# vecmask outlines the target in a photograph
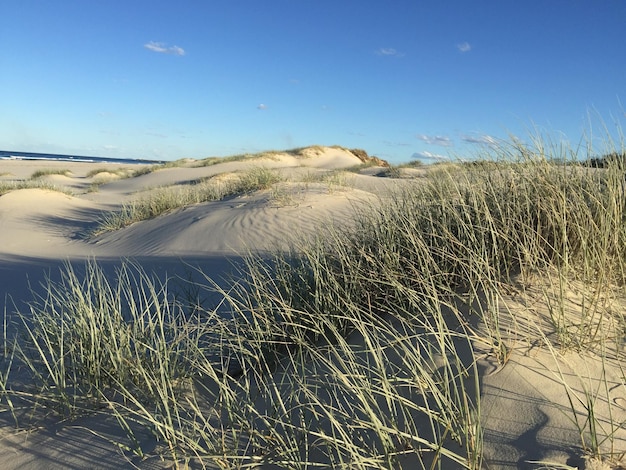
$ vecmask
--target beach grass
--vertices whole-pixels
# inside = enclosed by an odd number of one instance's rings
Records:
[[[42,189],[60,192],[65,194],[72,195],[72,191],[68,189],[40,179],[34,179],[36,180],[14,181],[4,181],[0,182],[0,195],[2,195],[12,191],[23,189]]]
[[[109,212],[102,216],[97,226],[89,233],[93,236],[105,232],[119,229],[140,221],[150,219],[179,208],[198,203],[221,200],[227,197],[244,194],[258,190],[266,190],[282,179],[276,171],[263,167],[255,167],[246,171],[234,174],[232,178],[221,178],[217,176],[199,181],[195,184],[191,185],[158,188],[151,191],[148,195],[125,204],[120,211]]]
[[[617,158],[602,169],[584,167],[571,155],[543,145],[529,147],[516,141],[500,149],[502,160],[442,166],[413,186],[401,188],[366,211],[356,211],[349,228],[332,227],[307,240],[293,240],[292,248],[271,255],[249,254],[245,266],[227,288],[206,276],[181,295],[134,264],[124,264],[112,280],[92,261],[79,271],[68,264],[60,282],[49,282],[43,294],[37,293],[28,311],[4,322],[18,321],[21,335],[6,335],[0,393],[7,411],[23,399],[68,418],[105,407],[115,417],[128,438],[119,445],[140,455],[144,452],[134,435],[137,426],[149,429],[158,439],[166,462],[179,467],[212,465],[223,468],[247,468],[268,464],[278,468],[431,469],[445,464],[474,470],[482,467],[483,421],[477,343],[505,367],[511,350],[499,319],[512,290],[523,296],[539,283],[551,331],[526,340],[539,340],[560,361],[560,351],[601,351],[625,329],[624,316],[601,301],[605,297],[622,297],[626,275],[626,214],[624,210],[624,165]],[[258,168],[237,177],[233,183],[157,190],[102,224],[101,230],[114,229],[188,204],[271,187],[279,178],[272,170]],[[602,431],[594,417],[595,403],[608,385],[606,380],[580,396],[571,391],[563,373],[561,378],[570,399],[572,419],[580,434],[579,450],[597,458],[617,457],[605,449],[620,421]],[[576,282],[588,297],[578,316],[566,314],[567,288]],[[21,389],[10,380],[18,363],[30,371],[32,388]],[[217,305],[204,305],[201,300],[208,291],[221,299]]]
[[[111,168],[102,167],[98,168],[95,168],[89,171],[86,175],[87,178],[91,178],[96,177],[102,174],[111,174],[121,178],[125,178],[129,177],[133,175],[134,171],[129,168]]]
[[[222,163],[243,162],[247,162],[261,160],[277,160],[277,156],[285,154],[295,156],[303,156],[303,150],[308,149],[316,151],[323,147],[318,146],[313,146],[309,147],[305,147],[288,150],[269,150],[253,153],[244,153],[231,155],[224,157],[207,157],[196,162],[194,166],[202,167],[207,166],[211,166]]]
[[[278,152],[266,151],[267,152],[237,154],[224,157],[208,157],[195,162],[194,166],[201,167],[211,166],[223,163],[242,162],[246,161],[248,162],[257,160],[268,159],[273,160]]]
[[[45,176],[58,175],[65,176],[69,176],[72,172],[68,169],[58,169],[51,168],[47,169],[43,169],[37,170],[31,175],[31,179],[36,179],[41,178]]]

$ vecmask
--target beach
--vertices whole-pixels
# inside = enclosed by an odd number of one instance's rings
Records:
[[[234,291],[250,257],[271,258],[278,252],[294,249],[306,240],[314,241],[321,228],[337,227],[337,233],[359,226],[355,219],[395,197],[393,192],[422,185],[437,172],[420,166],[391,170],[387,164],[342,147],[314,147],[290,152],[271,152],[199,165],[201,161],[187,160],[168,165],[0,160],[0,185],[16,185],[0,194],[0,292],[6,317],[0,410],[0,453],[3,469],[156,468],[309,468],[287,452],[233,446],[233,456],[199,444],[197,448],[178,437],[169,442],[128,410],[140,407],[130,397],[100,396],[97,410],[87,411],[83,405],[68,415],[60,412],[51,386],[39,395],[20,381],[29,375],[27,364],[9,353],[23,321],[18,314],[30,315],[33,299],[45,307],[49,283],[67,285],[69,266],[80,283],[97,265],[105,279],[115,280],[123,266],[131,266],[129,290],[149,298],[148,279],[167,284],[167,294],[156,288],[155,298],[195,296],[200,309],[221,313],[224,292]],[[354,357],[376,348],[367,328],[347,330],[346,340],[328,340],[343,352],[336,357],[329,347],[298,368],[298,360],[289,345],[276,348],[282,355],[266,370],[261,367],[248,377],[244,362],[223,369],[233,376],[228,389],[249,393],[263,374],[273,375],[273,392],[257,397],[257,409],[249,415],[266,424],[251,426],[250,437],[280,449],[295,442],[319,450],[297,455],[332,468],[421,468],[439,457],[431,433],[446,443],[442,468],[471,468],[472,463],[458,461],[474,451],[470,428],[480,429],[480,467],[488,469],[574,468],[619,469],[626,450],[626,380],[624,376],[623,330],[618,326],[591,347],[564,346],[552,321],[557,308],[564,322],[577,317],[593,302],[593,316],[581,336],[595,336],[611,326],[599,320],[604,312],[614,312],[617,325],[626,305],[621,286],[613,291],[588,290],[583,281],[539,273],[517,282],[524,288],[499,291],[495,301],[484,285],[462,294],[478,304],[485,295],[489,309],[474,306],[466,325],[454,311],[449,316],[457,321],[443,350],[422,339],[404,319],[373,326],[383,331],[378,349],[383,350],[395,324],[404,348],[382,357],[394,364],[373,389],[396,386],[390,376],[406,379],[420,396],[440,383],[435,371],[465,369],[449,380],[474,397],[466,410],[439,410],[425,398],[409,403],[413,392],[384,395],[374,400],[379,410],[399,415],[369,428],[371,403],[353,413],[347,391],[354,385],[335,384],[336,396],[319,385],[297,390],[322,391],[305,399],[355,420],[346,426],[359,437],[349,444],[350,435],[333,437],[362,460],[332,462],[322,445],[335,428],[330,416],[308,434],[284,425],[290,440],[265,429],[277,413],[296,428],[298,418],[315,424],[318,415],[297,412],[270,398],[290,396],[287,385],[299,371],[312,382],[320,377],[346,374],[346,384],[356,379],[343,368],[349,351],[358,350]],[[188,201],[183,205],[137,221],[102,221],[137,202],[167,198]],[[434,353],[432,377],[421,390],[408,369],[410,346]],[[448,443],[454,430],[433,430],[449,411],[451,423],[463,414],[468,434]],[[196,396],[187,388],[184,396],[200,400],[222,386],[212,397],[227,398],[219,378]],[[205,437],[222,429],[224,442],[233,436],[216,424],[219,413],[206,412]],[[386,428],[392,450],[386,454],[364,437],[372,434],[374,443]],[[458,365],[449,365],[445,356],[453,346],[458,348]],[[199,187],[211,195],[196,203],[190,192]],[[188,286],[210,286],[200,296]],[[375,359],[354,359],[361,368]],[[180,441],[189,454],[173,450]],[[241,318],[255,317],[251,306]],[[378,456],[367,461],[365,448]],[[296,319],[284,323],[297,331]],[[423,407],[430,409],[427,419],[420,416]],[[370,288],[372,299],[385,299]],[[415,436],[423,428],[424,443]],[[137,441],[129,440],[128,427]]]

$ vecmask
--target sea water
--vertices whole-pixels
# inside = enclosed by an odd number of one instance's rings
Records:
[[[105,163],[136,164],[155,164],[164,163],[164,161],[157,160],[135,159],[129,159],[87,156],[66,155],[26,152],[0,150],[0,160],[36,160],[55,161],[78,162]]]

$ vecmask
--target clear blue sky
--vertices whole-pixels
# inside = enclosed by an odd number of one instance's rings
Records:
[[[599,118],[612,131],[625,124],[626,88],[626,0],[475,0],[178,0],[1,0],[0,11],[0,149],[131,158],[199,158],[319,144],[361,148],[394,162],[409,161],[413,155],[465,156],[481,145],[512,134],[525,139],[533,125],[556,141],[566,140],[576,146],[592,122],[599,134]]]

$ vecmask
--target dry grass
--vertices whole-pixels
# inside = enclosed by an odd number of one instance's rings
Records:
[[[31,179],[37,179],[46,176],[56,175],[67,176],[71,175],[71,171],[68,169],[43,169],[35,171],[31,176]]]
[[[17,181],[8,181],[0,182],[0,195],[13,191],[23,189],[42,189],[55,191],[70,195],[74,194],[70,190],[42,180],[36,179],[35,180]]]
[[[194,185],[166,187],[151,191],[148,196],[137,199],[123,206],[121,210],[104,214],[96,227],[88,234],[92,236],[108,231],[116,230],[140,221],[146,220],[186,206],[203,202],[220,200],[226,197],[267,189],[281,180],[280,175],[273,170],[262,167],[256,167],[244,172],[235,174],[233,178],[223,179],[218,175],[212,178],[200,181]]]

